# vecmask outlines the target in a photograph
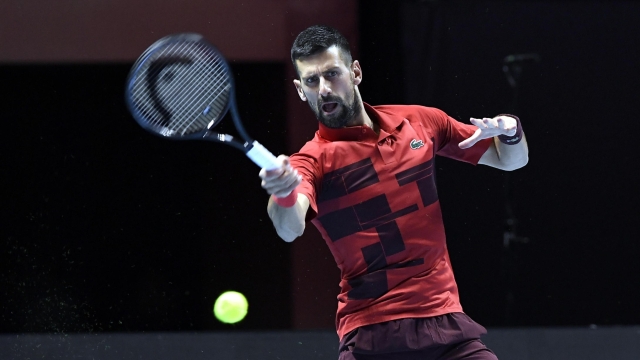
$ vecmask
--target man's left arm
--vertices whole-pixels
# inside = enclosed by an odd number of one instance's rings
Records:
[[[466,140],[460,142],[459,147],[463,149],[469,148],[479,141],[488,138],[493,138],[493,142],[477,163],[486,165],[507,171],[516,170],[526,165],[528,161],[528,148],[525,136],[518,118],[512,115],[500,115],[493,118],[487,118],[479,119],[471,118],[471,123],[478,127],[474,134]]]

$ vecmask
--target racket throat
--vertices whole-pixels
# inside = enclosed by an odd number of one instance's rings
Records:
[[[220,133],[208,130],[202,135],[202,140],[205,140],[217,142],[232,146],[241,151],[246,152],[246,148],[247,144],[245,143],[244,145],[235,139],[234,136],[228,134]]]

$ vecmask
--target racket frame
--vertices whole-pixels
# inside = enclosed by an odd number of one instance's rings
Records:
[[[181,33],[163,37],[155,42],[137,59],[129,73],[126,84],[125,99],[128,107],[136,122],[144,129],[158,136],[174,140],[204,140],[217,142],[229,145],[241,151],[260,167],[274,169],[281,167],[280,163],[274,155],[258,142],[251,138],[242,125],[236,102],[235,89],[235,81],[230,66],[221,52],[201,35],[196,33]],[[205,129],[191,134],[177,136],[165,133],[166,128],[152,124],[146,120],[133,101],[132,91],[139,74],[140,69],[155,52],[160,51],[168,43],[175,43],[177,42],[194,42],[205,46],[219,58],[218,60],[223,67],[227,74],[230,88],[229,97],[219,116],[211,121]],[[238,141],[233,135],[212,131],[223,119],[230,112],[236,130],[244,142]]]

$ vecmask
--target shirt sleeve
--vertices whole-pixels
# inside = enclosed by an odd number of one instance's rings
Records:
[[[478,142],[470,148],[466,149],[462,149],[457,145],[464,140],[472,136],[477,129],[475,125],[463,123],[449,116],[441,110],[428,108],[423,117],[423,120],[428,128],[432,128],[436,149],[436,154],[442,156],[476,165],[482,156],[492,144],[494,140],[492,138],[484,139]]]
[[[321,172],[319,166],[318,161],[314,158],[308,155],[301,153],[296,153],[290,156],[290,163],[293,168],[295,168],[302,177],[302,180],[297,189],[298,193],[305,195],[309,199],[310,211],[307,212],[306,219],[308,221],[312,220],[317,214],[316,196],[317,192],[317,181],[322,178]]]

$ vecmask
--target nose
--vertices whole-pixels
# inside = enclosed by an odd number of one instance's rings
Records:
[[[324,77],[320,77],[319,84],[319,94],[322,96],[326,96],[331,94],[331,90],[329,82],[324,79]]]

